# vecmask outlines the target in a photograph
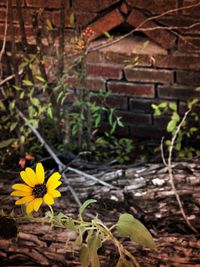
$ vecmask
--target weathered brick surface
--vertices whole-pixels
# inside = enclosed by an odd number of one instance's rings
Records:
[[[61,0],[55,0],[57,1],[53,0],[25,0],[27,7],[42,8],[47,8],[52,9],[50,8],[59,9],[61,6]],[[66,9],[67,8],[69,8],[69,0],[65,0]]]
[[[152,65],[152,60],[150,55],[143,55],[145,54],[139,55],[137,54],[127,55],[123,53],[122,53],[107,52],[103,54],[104,56],[104,61],[110,63],[116,64],[120,64],[126,66],[132,64],[132,63],[135,59],[136,65],[136,66],[149,67]]]
[[[200,4],[199,0],[184,0],[184,7],[195,6],[193,7],[184,9],[183,11],[183,15],[190,15],[200,17]]]
[[[108,89],[112,91],[115,94],[128,95],[132,95],[136,96],[153,98],[155,94],[154,90],[154,86],[150,84],[138,84],[134,83],[120,82],[111,81],[107,83],[107,85]]]
[[[186,34],[200,34],[200,25],[196,23],[198,22],[198,21],[192,17],[184,16],[176,16],[176,17],[171,15],[169,18],[169,16],[165,16],[158,19],[158,20],[160,24],[165,26],[166,27],[170,27],[173,29],[178,29],[178,32],[185,35]]]
[[[153,83],[157,83],[168,84],[173,82],[173,72],[168,70],[146,69],[148,68],[125,68],[124,70],[126,79],[129,81],[133,81]]]
[[[116,96],[117,95],[112,95],[107,98],[106,98],[104,103],[109,106],[120,110],[127,110],[128,108],[128,99],[127,97],[123,97],[118,95]],[[98,103],[102,103],[102,98],[100,98],[96,96],[91,99]]]
[[[127,4],[134,8],[136,7],[137,8],[148,10],[152,13],[155,14],[160,14],[169,10],[174,9],[178,6],[177,5],[176,0],[166,0],[168,1],[162,0],[127,0]]]
[[[110,12],[104,16],[100,18],[100,19],[89,25],[89,26],[94,32],[93,39],[94,39],[99,36],[103,34],[103,32],[109,31],[110,30],[124,22],[124,18],[123,17],[119,11],[118,9],[114,9],[114,10]]]
[[[22,11],[24,22],[25,25],[31,27],[32,23],[32,16],[35,11],[36,13],[36,9],[28,8],[30,9],[24,8],[23,7]],[[45,9],[42,13],[43,18],[46,19],[50,19],[48,20],[52,21],[53,12],[45,11]],[[13,8],[13,22],[15,23],[19,23],[19,16],[16,8]],[[4,8],[0,9],[0,21],[3,22],[5,21],[5,18],[6,10],[7,9]]]
[[[101,90],[105,90],[105,80],[101,78],[94,78],[90,77],[88,78],[87,79],[87,83],[86,85],[88,89],[93,90],[97,90],[97,91]]]
[[[159,98],[168,99],[187,100],[191,99],[195,97],[200,97],[200,93],[196,91],[195,90],[194,88],[181,86],[172,86],[174,87],[166,86],[161,86],[161,85],[157,87],[158,93],[157,91],[158,95]]]
[[[93,76],[106,78],[111,79],[116,79],[120,80],[122,77],[122,69],[118,66],[114,66],[110,64],[88,64],[87,67],[87,72],[89,76]]]
[[[188,85],[192,86],[190,85],[200,85],[200,72],[183,71],[177,71],[176,76],[176,82],[179,84]]]
[[[176,39],[176,38],[173,34],[168,31],[164,29],[151,30],[154,28],[158,27],[159,25],[153,21],[151,20],[146,21],[148,17],[147,17],[141,12],[137,10],[133,10],[129,16],[128,17],[127,22],[132,25],[140,31],[144,32],[146,35],[157,43],[161,45],[163,48],[168,49],[173,47],[175,43]]]
[[[92,2],[89,0],[73,0],[72,3],[74,9],[76,10],[87,11],[92,12],[90,11],[95,11],[95,12],[103,10],[120,1],[118,0],[110,0],[92,1]]]
[[[0,2],[0,6],[6,6],[6,5],[8,1],[9,0],[1,0]],[[12,2],[13,6],[16,6],[16,0],[13,0]],[[21,0],[21,6],[24,6],[25,0]]]
[[[193,70],[199,70],[200,68],[200,56],[191,54],[182,54],[176,55],[176,54],[174,55],[162,56],[158,55],[154,56],[154,65],[155,67],[164,68],[174,69]]]
[[[82,27],[87,24],[91,21],[96,17],[96,13],[84,13],[86,12],[78,13],[73,11],[73,10],[66,8],[65,13],[65,19],[64,17],[65,27],[71,27],[69,28],[74,27],[74,26],[70,24],[70,17],[73,12],[75,18],[76,24],[80,26],[81,25]],[[60,27],[61,23],[60,10],[56,11],[51,11],[52,21],[53,25],[57,27]]]
[[[115,136],[122,137],[130,137],[130,134],[129,127],[125,125],[124,127],[119,127],[116,129]],[[103,122],[101,126],[98,130],[98,132],[105,134],[105,132],[107,132],[111,130],[111,129],[108,123],[104,122]]]
[[[180,51],[189,52],[187,51],[193,52],[200,53],[200,38],[198,37],[185,37],[180,39],[179,38],[178,45],[178,50]]]
[[[123,2],[121,6],[120,5],[120,10],[123,14],[127,14],[129,12],[129,8],[126,3]]]
[[[125,111],[116,111],[116,115],[120,117],[122,117],[122,119],[125,125],[139,125],[146,124],[151,125],[152,123],[152,118],[150,114],[135,113],[131,111],[123,112]]]

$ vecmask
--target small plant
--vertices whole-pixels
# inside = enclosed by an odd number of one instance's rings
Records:
[[[41,223],[49,223],[53,227],[57,227],[70,230],[77,233],[77,237],[72,245],[72,252],[79,247],[80,251],[80,261],[82,267],[96,267],[100,266],[98,251],[106,241],[110,241],[114,244],[119,253],[119,259],[116,266],[132,266],[140,267],[134,256],[130,253],[116,237],[115,234],[119,237],[128,238],[134,242],[152,249],[155,248],[155,244],[151,235],[144,225],[131,215],[126,213],[121,215],[116,223],[109,228],[99,219],[97,214],[91,221],[83,220],[83,214],[88,206],[93,204],[97,201],[93,199],[88,199],[80,206],[78,214],[78,219],[73,219],[67,215],[61,212],[56,215],[53,210],[54,199],[61,196],[61,195],[57,187],[63,183],[60,181],[61,175],[57,172],[53,173],[46,183],[44,169],[41,163],[36,164],[36,171],[30,168],[27,168],[19,174],[25,184],[15,184],[11,187],[15,190],[10,194],[15,197],[22,197],[15,202],[16,205],[26,205],[25,215],[19,216],[5,216],[5,214],[0,216],[0,226],[9,221],[5,228],[8,233],[2,232],[0,230],[0,238],[8,239],[16,236],[17,231],[16,226],[17,224],[29,221]],[[35,217],[31,214],[38,211],[43,202],[49,207],[50,211],[46,212],[44,217]],[[86,239],[82,237],[86,235]]]
[[[174,145],[174,149],[176,152],[178,158],[182,158],[187,157],[191,158],[195,155],[200,156],[200,150],[191,146],[188,141],[188,145],[183,143],[187,140],[191,140],[194,136],[198,139],[200,139],[200,137],[198,134],[198,128],[195,126],[191,125],[188,121],[189,120],[185,120],[180,130],[177,135],[176,141]],[[173,102],[163,102],[158,105],[152,103],[152,107],[154,111],[154,115],[156,116],[160,116],[167,111],[170,111],[172,114],[166,128],[166,130],[169,136],[173,136],[176,131],[177,127],[181,120],[181,118],[178,112],[177,104]],[[200,101],[197,98],[187,102],[187,107],[190,114],[191,120],[192,118],[194,122],[198,122],[200,118],[198,114],[192,111],[193,107]],[[165,139],[165,145],[169,148],[171,144],[171,138],[167,139]]]

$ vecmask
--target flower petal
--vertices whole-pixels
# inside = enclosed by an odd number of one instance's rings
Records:
[[[49,194],[54,198],[62,196],[61,195],[61,193],[57,190],[51,190],[47,192],[49,193],[47,194]]]
[[[32,192],[18,191],[14,191],[9,195],[14,196],[31,196],[32,194]]]
[[[28,178],[34,185],[38,184],[38,180],[37,180],[35,172],[30,168],[28,166],[25,170],[26,174]]]
[[[34,210],[37,212],[39,209],[43,201],[43,199],[41,198],[36,198],[34,202]]]
[[[51,182],[49,186],[47,186],[47,192],[51,191],[55,189],[62,184],[62,182],[57,180],[56,180],[52,182]]]
[[[46,193],[43,198],[44,202],[48,205],[50,205],[54,204],[54,200],[52,196],[50,194]]]
[[[20,175],[22,179],[28,186],[33,187],[34,187],[34,185],[32,181],[28,178],[25,171],[21,171],[20,174]]]
[[[35,200],[31,201],[26,207],[26,213],[29,214],[33,211],[34,207],[34,202]]]
[[[16,190],[28,192],[32,192],[32,188],[26,185],[22,184],[15,184],[11,187]]]
[[[31,195],[32,196],[27,196],[23,197],[15,202],[16,205],[21,205],[27,203],[28,203],[34,199],[35,197]]]
[[[40,163],[39,162],[36,166],[36,176],[39,184],[43,184],[44,183],[45,175],[44,169],[42,164]]]
[[[55,181],[57,181],[61,178],[61,174],[57,172],[56,172],[52,174],[49,178],[46,184],[47,188],[48,187]]]

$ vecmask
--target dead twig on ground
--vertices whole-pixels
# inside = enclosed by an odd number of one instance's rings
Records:
[[[51,148],[46,142],[34,126],[31,125],[28,121],[25,115],[19,110],[18,109],[18,113],[21,118],[32,131],[44,147],[54,160],[58,166],[59,170],[62,174],[62,176],[69,189],[78,205],[81,206],[81,202],[78,197],[76,193],[72,187],[71,187],[67,178],[65,174],[67,171],[71,171],[99,183],[110,188],[114,188],[115,187],[93,176],[83,172],[74,168],[68,167],[64,164],[61,161]]]

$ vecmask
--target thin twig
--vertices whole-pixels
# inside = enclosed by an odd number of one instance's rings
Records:
[[[168,172],[172,189],[176,197],[181,213],[184,219],[188,226],[193,232],[198,233],[198,231],[192,226],[185,213],[182,202],[181,201],[178,193],[175,186],[173,173],[172,160],[172,156],[175,142],[178,134],[188,115],[191,111],[191,109],[189,109],[184,115],[184,116],[181,121],[177,127],[175,132],[173,135],[169,149],[169,151],[167,163]]]
[[[1,64],[2,57],[5,51],[6,42],[7,38],[8,23],[8,3],[7,1],[6,10],[5,24],[4,33],[3,39],[3,43],[0,53],[0,62]]]
[[[32,131],[36,136],[42,145],[44,145],[44,146],[47,151],[51,156],[54,160],[58,166],[60,172],[63,172],[64,168],[67,172],[67,170],[74,172],[87,178],[95,181],[101,184],[110,188],[114,188],[115,187],[91,175],[85,173],[76,169],[69,167],[68,167],[64,164],[61,161],[54,152],[51,147],[47,144],[43,138],[34,126],[30,124],[24,114],[19,110],[18,109],[19,116],[23,119],[26,124]],[[69,185],[69,182],[67,178],[64,173],[64,175],[63,177],[68,186],[78,205],[80,206],[81,202],[79,200],[77,195],[73,188]]]

